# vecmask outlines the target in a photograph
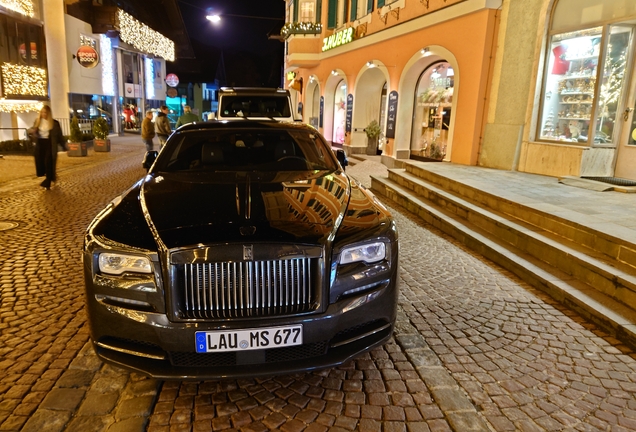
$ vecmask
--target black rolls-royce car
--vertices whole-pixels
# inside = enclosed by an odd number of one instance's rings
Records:
[[[372,193],[346,174],[323,137],[308,125],[249,120],[196,123],[179,128],[160,151],[146,154],[147,175],[102,210],[86,230],[83,257],[90,334],[96,353],[102,360],[161,379],[211,379],[261,376],[305,371],[338,365],[389,340],[393,330],[397,302],[398,236],[394,219]]]

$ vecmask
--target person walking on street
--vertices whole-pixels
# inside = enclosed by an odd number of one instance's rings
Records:
[[[199,120],[198,116],[191,112],[191,107],[185,104],[184,109],[184,115],[180,116],[175,126],[175,129],[178,128],[183,125],[194,122],[198,122]]]
[[[155,135],[155,127],[152,122],[153,115],[152,111],[148,110],[144,119],[141,126],[141,133],[142,141],[146,146],[146,151],[152,151],[154,146],[153,139]]]
[[[163,147],[169,136],[172,132],[167,114],[168,114],[168,107],[162,104],[160,111],[157,116],[155,120],[155,130],[157,135],[159,139],[160,147]]]
[[[37,177],[46,177],[39,185],[48,190],[51,188],[51,184],[56,181],[56,165],[58,145],[66,149],[66,147],[61,127],[58,121],[53,119],[51,109],[48,105],[44,105],[34,123],[33,127],[29,129],[29,134],[35,145],[34,158],[35,158],[36,172]]]

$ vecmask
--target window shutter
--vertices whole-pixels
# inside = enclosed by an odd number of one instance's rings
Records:
[[[293,22],[298,22],[299,12],[299,0],[294,0],[293,3]]]
[[[337,0],[327,0],[329,1],[328,6],[328,19],[327,26],[330,30],[336,27],[337,12]]]
[[[385,0],[377,0],[377,7],[379,8],[384,6],[385,4]]]
[[[342,0],[340,1],[344,1],[344,9],[343,18],[344,22],[342,23],[343,25],[346,21],[347,23],[347,17],[349,14],[348,6],[349,4],[348,0]]]
[[[317,0],[316,9],[316,15],[315,22],[320,23],[322,22],[322,0]]]
[[[351,0],[351,8],[350,21],[355,21],[353,20],[357,19],[357,0]]]
[[[374,1],[372,0],[367,0],[367,13],[371,13],[373,10]]]

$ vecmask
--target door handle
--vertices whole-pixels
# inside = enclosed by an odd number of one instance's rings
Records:
[[[623,117],[624,121],[627,121],[629,117],[629,114],[635,109],[631,108],[626,108],[624,112]]]

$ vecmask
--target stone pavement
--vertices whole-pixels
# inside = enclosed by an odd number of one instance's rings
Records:
[[[110,154],[91,154],[82,161],[66,165],[61,154],[58,181],[50,192],[42,191],[32,173],[26,172],[0,184],[0,226],[13,227],[0,232],[0,431],[89,431],[160,432],[230,430],[251,431],[471,431],[535,431],[548,430],[619,431],[636,430],[636,354],[540,292],[401,209],[390,208],[397,219],[401,242],[400,309],[396,333],[390,343],[341,367],[310,373],[264,379],[193,382],[159,382],[100,363],[88,345],[80,256],[83,233],[90,220],[109,201],[143,175],[140,163],[144,148],[137,138],[117,138]],[[369,175],[383,175],[387,169],[371,159],[348,168],[348,172],[369,186]]]

